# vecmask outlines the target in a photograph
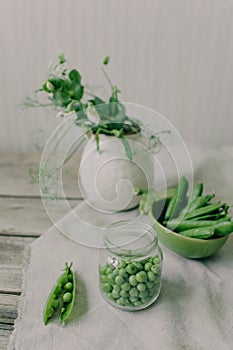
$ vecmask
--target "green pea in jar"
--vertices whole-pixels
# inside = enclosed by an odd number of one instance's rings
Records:
[[[104,238],[104,247],[100,249],[99,270],[99,284],[102,297],[110,304],[122,310],[131,311],[144,309],[153,303],[158,298],[161,288],[162,258],[162,251],[158,244],[157,234],[152,227],[135,219],[134,221],[118,221],[107,228]]]

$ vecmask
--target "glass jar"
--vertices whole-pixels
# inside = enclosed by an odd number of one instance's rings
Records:
[[[99,271],[99,284],[102,297],[110,304],[120,309],[130,311],[143,309],[149,306],[158,298],[161,287],[162,259],[162,252],[158,244],[157,234],[152,227],[137,220],[132,221],[118,221],[107,228],[104,238],[104,247],[100,250]]]

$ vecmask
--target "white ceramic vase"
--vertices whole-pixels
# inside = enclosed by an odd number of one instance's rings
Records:
[[[153,158],[150,152],[145,145],[145,140],[140,133],[126,136],[129,145],[132,152],[132,162],[128,159],[125,148],[121,139],[113,136],[100,135],[98,152],[95,139],[93,135],[87,142],[83,151],[79,171],[79,186],[82,194],[87,203],[96,209],[108,212],[115,212],[134,208],[138,205],[140,198],[132,194],[135,187],[147,188],[151,185],[153,174]]]

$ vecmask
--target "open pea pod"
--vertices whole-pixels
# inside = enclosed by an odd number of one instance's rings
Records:
[[[55,286],[52,289],[46,301],[43,311],[43,316],[44,324],[46,325],[51,317],[54,316],[57,310],[61,305],[61,296],[63,292],[63,286],[68,280],[68,269],[66,268],[65,272],[61,275],[57,281]]]
[[[69,283],[70,287],[72,283],[72,288],[67,292],[63,294],[63,301],[60,316],[60,322],[62,323],[66,321],[69,317],[72,311],[74,306],[75,296],[76,287],[75,278],[74,272],[69,267],[68,274],[68,283],[63,287],[65,288]]]
[[[70,315],[73,308],[75,295],[75,279],[74,272],[71,270],[72,262],[69,266],[66,262],[65,272],[60,276],[55,285],[52,289],[46,301],[43,311],[43,320],[45,325],[47,325],[48,321],[56,314],[58,309],[60,309],[60,319],[63,323]],[[64,301],[64,294],[71,294],[70,303]],[[68,285],[69,289],[66,289]]]

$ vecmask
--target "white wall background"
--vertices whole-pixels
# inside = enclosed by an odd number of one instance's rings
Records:
[[[33,150],[35,142],[42,145],[46,137],[54,128],[57,122],[53,114],[49,114],[42,110],[33,109],[24,111],[17,107],[24,97],[31,94],[35,88],[39,87],[47,71],[48,63],[56,57],[59,49],[65,53],[70,62],[71,67],[76,66],[84,76],[86,82],[100,84],[104,81],[99,69],[102,57],[109,53],[111,57],[111,64],[108,69],[113,80],[123,91],[122,100],[141,104],[156,109],[176,125],[186,140],[191,139],[198,143],[218,147],[224,144],[232,143],[233,119],[233,0],[66,0],[0,0],[0,150]]]

